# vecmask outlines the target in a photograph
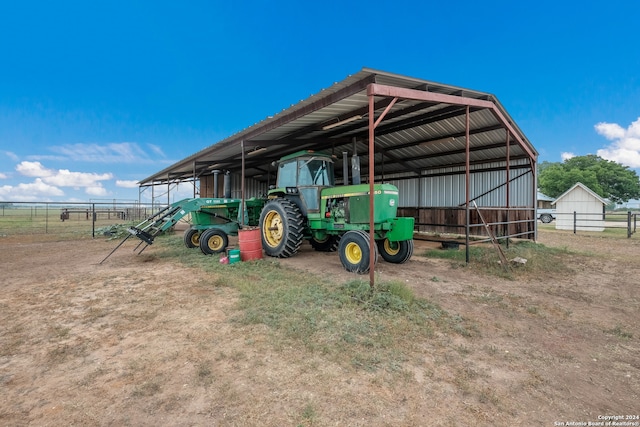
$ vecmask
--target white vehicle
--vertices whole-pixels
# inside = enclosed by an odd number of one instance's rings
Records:
[[[546,223],[550,223],[554,220],[556,219],[556,210],[554,209],[537,209],[537,219],[546,224]]]

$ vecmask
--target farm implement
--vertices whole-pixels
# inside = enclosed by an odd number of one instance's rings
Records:
[[[241,199],[221,198],[193,198],[179,201],[170,205],[136,225],[128,228],[128,234],[101,263],[110,257],[129,237],[136,236],[140,241],[134,252],[143,244],[145,244],[138,253],[142,253],[145,248],[153,243],[155,238],[160,234],[172,228],[185,216],[190,215],[192,224],[184,233],[184,242],[186,247],[191,248],[199,247],[204,254],[212,254],[224,252],[228,245],[228,235],[236,236],[243,226],[256,226],[264,203],[263,199],[252,198],[245,201],[244,215],[240,209],[242,203]],[[244,224],[240,224],[243,216],[244,216]]]

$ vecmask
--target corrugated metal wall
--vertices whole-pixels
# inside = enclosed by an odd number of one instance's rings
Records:
[[[245,198],[266,196],[268,187],[267,183],[261,183],[252,179],[246,179],[245,184]],[[200,197],[213,197],[213,175],[200,177]],[[241,176],[240,174],[231,174],[231,198],[241,198],[242,193]],[[220,174],[218,180],[219,197],[224,197],[224,189],[223,184],[224,179],[222,174]]]
[[[453,207],[465,205],[465,181],[464,168],[443,168],[429,171],[433,177],[411,178],[410,174],[397,175],[385,178],[385,181],[399,187],[401,207]],[[505,167],[504,163],[496,163],[483,166],[487,169],[502,169],[471,173],[471,187],[470,196],[480,207],[501,207],[506,206],[506,188]],[[534,197],[534,186],[532,182],[533,176],[526,168],[518,168],[519,165],[513,165],[510,171],[510,207],[533,207]],[[245,183],[245,194],[246,198],[265,196],[268,190],[268,185],[248,178]],[[200,185],[201,197],[213,197],[213,176],[206,176],[200,178]],[[237,174],[231,174],[231,198],[241,198],[241,176]],[[223,196],[223,176],[219,175],[219,195]]]
[[[428,171],[433,177],[411,178],[409,174],[386,177],[385,181],[397,186],[400,193],[400,207],[452,207],[464,205],[465,201],[465,179],[464,168],[445,168]],[[496,163],[482,166],[486,169],[500,168],[503,170],[476,172],[472,172],[470,176],[471,185],[470,198],[475,199],[478,206],[487,207],[501,207],[506,206],[506,190],[505,163]],[[510,173],[510,207],[533,207],[534,195],[533,175],[525,168],[520,168],[513,164]]]

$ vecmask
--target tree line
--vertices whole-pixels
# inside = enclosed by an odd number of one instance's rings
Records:
[[[574,157],[562,162],[542,162],[538,168],[538,184],[539,190],[549,197],[556,198],[579,182],[586,186],[603,198],[608,200],[612,203],[621,204],[640,197],[640,179],[635,171],[628,167],[612,161],[606,160],[596,155],[587,155]]]

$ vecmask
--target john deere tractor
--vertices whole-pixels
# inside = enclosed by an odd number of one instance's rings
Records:
[[[411,256],[414,248],[413,241],[414,218],[396,217],[399,198],[398,188],[390,184],[374,184],[374,230],[376,246],[370,247],[369,224],[369,184],[334,186],[334,162],[331,156],[310,151],[302,151],[284,157],[279,161],[276,187],[269,190],[267,202],[262,210],[259,222],[261,228],[262,246],[268,256],[283,258],[292,257],[306,238],[315,250],[329,252],[338,251],[341,262],[345,269],[351,272],[366,273],[370,268],[370,253],[375,250],[375,261],[381,255],[386,262],[405,263]]]

